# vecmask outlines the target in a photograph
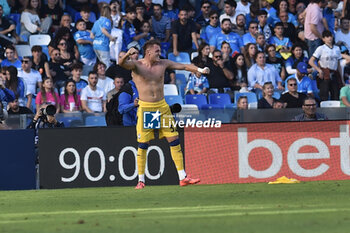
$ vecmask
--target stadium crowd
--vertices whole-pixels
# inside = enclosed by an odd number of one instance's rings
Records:
[[[0,0],[0,56],[1,60],[0,85],[0,99],[10,114],[24,114],[37,111],[44,105],[51,104],[56,106],[57,112],[67,113],[81,111],[92,113],[118,110],[127,124],[134,124],[137,105],[137,90],[133,86],[131,72],[118,65],[118,59],[133,47],[139,52],[132,55],[131,59],[141,59],[143,51],[142,47],[149,39],[156,39],[161,42],[162,56],[181,62],[189,61],[202,68],[209,67],[211,72],[206,77],[200,73],[192,73],[184,80],[178,80],[179,75],[169,69],[165,74],[165,84],[173,84],[186,95],[200,94],[208,96],[215,93],[228,93],[233,103],[236,93],[255,93],[258,108],[302,108],[304,98],[313,97],[318,101],[339,100],[342,107],[350,107],[350,88],[349,84],[350,66],[350,2],[346,0],[249,0],[215,0],[209,1],[177,0],[71,0],[42,0]],[[50,42],[46,45],[30,43],[36,35],[50,35]],[[22,56],[21,45],[30,45],[31,54]],[[245,104],[238,104],[238,108],[248,108],[250,99],[244,99]],[[130,85],[127,92],[124,84]],[[108,107],[110,100],[115,102]]]

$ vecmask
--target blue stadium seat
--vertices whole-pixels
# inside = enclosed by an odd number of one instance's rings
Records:
[[[179,74],[176,74],[176,83],[179,84],[186,84],[187,82],[187,80],[185,74],[181,73],[177,73]]]
[[[201,106],[201,109],[211,110],[220,109],[224,109],[224,105],[216,104],[205,104]]]
[[[281,95],[281,93],[277,91],[275,91],[272,97],[276,99],[280,99]]]
[[[230,95],[226,93],[213,93],[215,94],[210,94],[209,97],[209,104],[215,104],[223,106],[227,104],[232,104],[231,101]]]
[[[88,126],[106,126],[105,116],[87,116],[85,119],[85,125]]]
[[[181,96],[179,95],[170,95],[166,96],[163,97],[165,97],[165,101],[169,104],[167,105],[172,105],[176,103],[183,105],[181,104],[183,104],[183,100]]]
[[[176,56],[172,53],[169,53],[168,55],[168,59],[172,61],[186,64],[191,64],[190,58],[189,54],[184,52],[180,52],[178,56]]]
[[[179,90],[179,94],[182,98],[183,100],[185,96],[186,83],[185,85],[185,83],[183,84],[177,84],[178,90]]]
[[[237,108],[237,104],[235,103],[231,103],[233,104],[225,104],[224,107],[226,109],[236,109]]]
[[[258,101],[257,98],[256,94],[252,92],[239,93],[239,92],[235,94],[235,102],[236,104],[240,96],[247,96],[248,102],[249,103],[257,102]]]
[[[161,42],[161,56],[165,58],[167,57],[168,51],[170,47],[171,46],[169,42]]]
[[[207,99],[205,95],[186,95],[185,98],[185,103],[188,104],[193,104],[197,105],[200,110],[202,106],[208,104]]]

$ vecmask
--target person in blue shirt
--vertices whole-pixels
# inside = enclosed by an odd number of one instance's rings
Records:
[[[220,33],[221,29],[218,24],[219,21],[218,20],[219,17],[217,11],[213,10],[209,13],[209,25],[204,29],[203,29],[200,37],[207,43],[209,43],[209,39],[216,35],[218,33]]]
[[[26,87],[23,80],[19,77],[18,78],[18,73],[17,68],[13,66],[8,66],[10,67],[3,67],[2,69],[2,73],[5,74],[5,87],[12,91],[16,97],[20,99],[20,101],[21,105],[25,105],[25,99],[26,95],[25,91]]]
[[[149,40],[154,39],[154,34],[155,33],[151,32],[151,26],[149,22],[148,21],[144,21],[141,23],[141,27],[140,30],[141,30],[139,34],[143,34],[147,36],[140,38],[138,42],[140,46],[141,49],[145,43]],[[143,54],[142,48],[141,51]]]
[[[15,98],[15,97],[14,93],[10,90],[6,88],[4,82],[2,78],[0,78],[0,102],[6,103],[6,104],[13,101]],[[5,106],[4,106],[5,108],[7,107]]]
[[[334,37],[335,34],[335,29],[334,31],[335,21],[335,16],[333,10],[337,8],[338,7],[338,3],[335,1],[329,0],[331,1],[328,1],[327,5],[323,10],[323,16],[327,26],[326,29],[330,31],[331,31]],[[328,26],[328,29],[327,28]]]
[[[109,45],[110,41],[114,41],[117,39],[111,35],[112,24],[111,17],[111,11],[108,5],[104,5],[101,10],[101,14],[100,18],[97,21],[96,20],[92,29],[92,34],[94,34],[93,48],[98,59],[102,62],[107,66],[107,68],[111,65],[110,60],[110,56]]]
[[[276,46],[276,50],[279,52],[276,55],[276,57],[280,58],[282,57],[281,53],[289,53],[291,50],[292,44],[289,38],[288,37],[284,37],[283,34],[284,27],[282,22],[277,22],[274,29],[275,35],[276,36],[272,36],[270,40],[270,44],[274,44]]]
[[[174,0],[165,0],[163,3],[163,15],[169,18],[171,21],[172,22],[178,19],[179,9],[178,9],[176,4]]]
[[[135,83],[131,80],[123,86],[120,91],[121,92],[118,98],[119,104],[118,109],[119,113],[123,115],[123,125],[126,126],[135,126],[137,122],[137,118],[138,100],[139,100],[138,96],[138,92]]]
[[[223,41],[225,41],[229,43],[232,50],[230,55],[231,55],[235,52],[239,52],[244,49],[243,48],[243,42],[240,36],[237,34],[231,31],[231,23],[230,19],[226,18],[222,20],[221,25],[221,32],[218,33],[211,38],[210,37],[209,43],[211,52],[212,52],[216,49],[221,49],[221,45]]]
[[[91,37],[90,38],[90,34],[86,29],[86,23],[83,19],[79,19],[76,23],[76,27],[78,31],[74,33],[74,38],[77,43],[78,48],[80,55],[81,61],[86,65],[91,66],[95,64],[96,62],[96,57],[95,53],[93,49],[93,41]]]
[[[285,81],[285,88],[287,91],[287,84],[289,79],[293,78],[296,80],[297,84],[297,91],[308,95],[313,96],[313,92],[312,83],[311,79],[307,76],[308,72],[307,65],[307,63],[303,62],[299,62],[297,66],[297,72],[294,74],[288,77]]]
[[[187,94],[202,94],[206,93],[209,88],[209,83],[206,77],[199,72],[194,72],[196,73],[191,73],[189,76],[187,85],[186,90],[187,88]],[[198,66],[198,67],[202,68],[199,66]],[[205,67],[203,66],[202,66],[203,68]]]
[[[252,21],[249,23],[248,30],[249,32],[243,35],[243,44],[246,45],[249,43],[256,43],[256,36],[258,32],[258,23],[256,21]]]
[[[5,58],[1,63],[1,67],[5,67],[12,66],[17,67],[15,68],[20,69],[22,64],[20,60],[19,59],[15,57],[16,50],[14,46],[10,45],[8,45],[5,49],[6,60]]]

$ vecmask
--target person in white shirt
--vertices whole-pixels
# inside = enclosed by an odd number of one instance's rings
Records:
[[[250,13],[250,6],[252,4],[247,1],[249,0],[241,0],[241,1],[237,3],[236,13],[238,14],[242,14],[246,15]]]
[[[335,34],[335,41],[336,43],[341,42],[345,45],[348,50],[350,51],[350,31],[349,33],[350,20],[346,18],[341,18],[340,23],[340,30],[338,30]]]
[[[32,61],[30,57],[23,57],[22,62],[22,68],[18,73],[18,77],[21,77],[25,83],[26,87],[27,87],[25,95],[26,95],[27,99],[26,107],[30,108],[31,110],[32,104],[32,100],[34,96],[35,99],[37,87],[41,87],[42,79],[42,78],[41,74],[37,71],[31,68],[32,66]]]
[[[83,110],[84,110],[89,113],[100,112],[106,112],[106,94],[101,88],[97,87],[98,80],[97,73],[93,71],[90,71],[88,77],[88,81],[89,85],[84,88],[81,93],[81,101]]]
[[[94,67],[93,71],[97,73],[98,77],[98,80],[97,87],[101,88],[105,93],[107,93],[111,90],[115,88],[115,86],[113,80],[105,75],[106,71],[106,65],[103,63],[99,61],[94,65]]]
[[[319,46],[315,51],[309,61],[309,65],[313,67],[318,73],[317,82],[320,90],[319,94],[321,101],[325,101],[329,99],[329,91],[331,100],[339,100],[340,88],[346,84],[341,76],[340,61],[342,58],[339,46],[333,46],[333,36],[331,32],[325,29],[322,34],[322,38],[324,45]],[[314,61],[318,60],[317,64],[319,65],[318,67]]]
[[[220,14],[219,22],[221,23],[223,19],[227,18],[230,19],[231,23],[235,25],[236,25],[236,18],[238,14],[237,14],[236,10],[237,4],[235,0],[226,0],[225,3],[224,8],[224,12],[221,16]]]

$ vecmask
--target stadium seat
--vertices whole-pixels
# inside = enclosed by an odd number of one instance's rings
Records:
[[[185,84],[187,83],[187,79],[185,75],[186,74],[181,73],[177,73],[179,74],[176,74],[176,83],[179,84]]]
[[[230,104],[225,104],[224,107],[226,109],[236,109],[237,107],[236,103],[232,103]]]
[[[166,101],[168,105],[172,105],[176,103],[183,105],[183,100],[181,96],[177,95],[167,95],[169,96],[165,96],[165,101]]]
[[[36,45],[44,46],[48,46],[51,41],[51,39],[50,35],[46,34],[36,34],[34,35],[30,35],[29,38],[29,43],[30,47],[32,47]]]
[[[186,95],[185,98],[185,103],[188,104],[193,104],[197,105],[200,110],[202,106],[208,104],[207,99],[205,95]]]
[[[167,57],[167,54],[170,47],[170,43],[168,42],[161,42],[161,56],[165,58]]]
[[[180,55],[176,56],[172,53],[169,53],[168,55],[168,59],[172,61],[186,64],[191,64],[190,57],[188,53],[183,52],[179,52],[179,54]]]
[[[231,101],[230,95],[226,93],[213,93],[215,94],[210,94],[209,97],[209,104],[215,104],[219,105],[224,106],[227,104],[232,104]]]
[[[199,55],[198,52],[192,52],[191,55],[191,60],[192,60]]]
[[[90,22],[94,23],[96,21],[96,17],[95,13],[91,11],[90,13],[89,20]],[[80,19],[81,19],[81,17],[80,12],[78,12],[75,14],[74,21],[75,22]]]
[[[235,92],[235,102],[236,104],[240,96],[247,96],[248,102],[248,104],[251,103],[257,102],[258,101],[257,98],[256,94],[252,92],[248,92],[242,93],[237,92],[236,94]]]
[[[164,84],[164,94],[165,96],[170,95],[178,95],[178,91],[176,85],[174,84]]]
[[[179,90],[179,94],[182,98],[183,100],[185,96],[186,88],[187,84],[177,84],[178,90]]]
[[[50,57],[48,47],[49,46],[41,45],[42,49],[42,52],[46,55],[49,60]]]
[[[15,23],[16,27],[16,31],[17,35],[20,35],[21,25],[20,20],[21,14],[13,13],[9,15],[9,18]]]
[[[224,109],[224,105],[216,104],[205,104],[201,106],[201,109],[212,110],[220,109]]]
[[[16,50],[19,57],[29,56],[30,58],[32,55],[31,49],[30,45],[15,45]]]
[[[280,99],[281,95],[281,93],[277,91],[275,91],[272,97],[276,99]]]
[[[85,126],[106,126],[105,116],[87,116],[85,119]]]
[[[258,105],[258,103],[257,102],[253,102],[248,104],[248,109],[257,109]]]
[[[320,103],[320,107],[323,108],[339,107],[340,107],[340,101],[334,100],[330,100],[328,101],[323,101]]]

